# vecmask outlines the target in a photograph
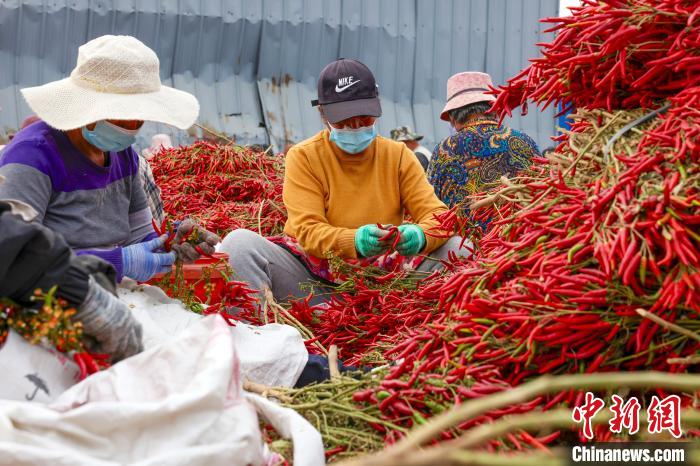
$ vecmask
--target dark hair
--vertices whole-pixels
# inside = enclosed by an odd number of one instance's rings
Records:
[[[449,116],[459,124],[463,124],[467,122],[470,116],[478,114],[483,114],[487,112],[491,107],[491,103],[488,101],[480,101],[460,107],[456,109],[449,111]]]

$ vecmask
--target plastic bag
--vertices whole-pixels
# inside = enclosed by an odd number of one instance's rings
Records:
[[[293,387],[299,377],[308,359],[308,354],[301,335],[296,329],[290,326],[278,324],[270,324],[262,326],[239,325],[229,328],[241,363],[241,369],[244,378],[263,385]],[[130,280],[124,280],[118,290],[119,298],[130,306],[135,317],[143,326],[145,348],[149,348],[177,335],[203,317],[186,309],[180,301],[168,297],[160,288],[147,285],[138,285]]]
[[[5,399],[46,403],[53,400],[79,380],[79,370],[76,364],[63,354],[28,342],[21,336],[10,330],[5,344],[0,349],[0,372],[2,379],[0,386],[0,399]]]
[[[0,400],[0,464],[25,465],[179,465],[269,465],[276,460],[263,443],[255,408],[261,409],[283,436],[294,438],[295,465],[317,466],[325,463],[320,434],[295,412],[243,393],[238,359],[228,326],[220,316],[210,316],[191,326],[178,335],[85,380],[69,389],[50,405]]]

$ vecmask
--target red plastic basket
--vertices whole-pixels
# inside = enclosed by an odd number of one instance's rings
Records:
[[[228,258],[228,254],[224,253],[214,253],[212,257],[202,257],[192,264],[183,264],[183,277],[187,286],[192,286],[194,295],[201,301],[205,303],[209,297],[209,304],[215,304],[221,301],[226,281],[224,276],[227,272]],[[155,276],[146,283],[153,285],[157,285],[162,279],[165,274],[160,274]],[[209,283],[211,287],[211,296],[210,299],[206,288],[207,282],[204,278],[206,269],[210,270],[209,279]],[[173,283],[175,278],[171,276],[171,283]]]

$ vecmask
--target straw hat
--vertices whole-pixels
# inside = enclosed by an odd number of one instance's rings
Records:
[[[22,89],[22,93],[32,110],[49,125],[60,130],[72,130],[103,119],[156,121],[185,129],[194,124],[199,112],[198,100],[191,94],[161,85],[158,58],[152,50],[134,37],[105,35],[91,41],[79,47],[76,67],[67,78],[40,86]]]
[[[447,84],[447,102],[439,117],[443,120],[449,121],[449,111],[477,102],[488,101],[495,101],[495,96],[486,93],[492,85],[492,80],[488,74],[479,72],[462,72],[454,75],[449,78]]]

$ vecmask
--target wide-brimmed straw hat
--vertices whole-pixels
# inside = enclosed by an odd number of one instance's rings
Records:
[[[462,72],[454,75],[449,78],[447,84],[447,99],[446,104],[440,115],[441,120],[449,121],[449,111],[477,102],[488,101],[495,101],[495,97],[489,94],[485,94],[493,84],[491,78],[488,74],[480,72]]]
[[[104,119],[153,121],[171,125],[181,129],[188,129],[195,121],[199,112],[199,103],[193,95],[161,84],[158,58],[153,51],[135,37],[106,35],[90,41],[79,48],[76,67],[67,78],[40,86],[22,89],[22,93],[32,110],[46,123],[59,130],[72,130]]]

